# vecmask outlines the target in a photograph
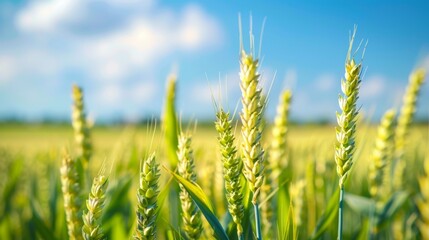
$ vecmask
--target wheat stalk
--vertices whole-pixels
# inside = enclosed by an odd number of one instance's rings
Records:
[[[219,109],[216,115],[217,116],[217,120],[215,124],[218,135],[218,141],[221,147],[221,151],[226,193],[228,205],[228,210],[232,217],[234,222],[237,226],[237,234],[240,239],[242,239],[243,229],[241,222],[243,217],[244,211],[242,189],[240,181],[242,166],[240,159],[236,155],[237,151],[234,142],[235,138],[232,131],[231,122],[229,118],[229,113],[226,113],[223,109]]]
[[[360,78],[361,64],[356,64],[354,60],[348,60],[346,64],[346,70],[345,79],[342,80],[342,90],[345,96],[339,95],[339,104],[342,111],[341,114],[337,113],[337,118],[338,126],[336,129],[336,137],[337,141],[335,155],[335,159],[337,166],[337,172],[340,178],[338,186],[343,187],[348,176],[353,163],[353,154],[355,150],[356,119],[358,111],[356,107],[360,82]]]
[[[350,172],[353,162],[353,154],[355,150],[356,119],[358,114],[358,110],[356,106],[361,79],[361,63],[357,64],[352,57],[352,47],[356,29],[355,30],[351,39],[345,65],[345,75],[341,82],[341,88],[344,95],[339,94],[339,105],[342,113],[337,113],[337,121],[338,125],[336,128],[336,136],[337,142],[335,148],[335,160],[337,167],[337,173],[339,177],[340,196],[339,205],[339,210],[338,239],[342,240],[342,219],[343,209],[344,187],[345,182]]]
[[[139,240],[143,240],[157,239],[156,222],[158,205],[157,204],[157,200],[159,192],[159,188],[158,183],[160,175],[159,169],[159,165],[155,162],[155,153],[152,153],[143,163],[140,173],[140,181],[139,188],[137,193],[138,205],[136,213],[137,215],[137,225],[135,234],[134,239]]]
[[[274,125],[272,129],[272,134],[271,143],[269,151],[269,157],[267,160],[271,169],[271,173],[272,174],[268,175],[272,182],[274,183],[278,180],[281,170],[287,164],[286,159],[286,149],[287,141],[286,136],[288,131],[289,119],[289,113],[290,105],[292,97],[292,92],[289,90],[285,90],[281,94],[277,108],[277,113],[274,121]],[[274,187],[278,187],[275,184]]]
[[[105,175],[100,175],[95,177],[92,184],[91,191],[87,200],[86,201],[87,211],[83,215],[83,219],[84,225],[82,229],[83,238],[86,240],[99,240],[104,239],[103,232],[101,226],[101,216],[105,202],[106,195],[106,191],[108,184],[108,179]]]
[[[304,202],[304,190],[305,184],[306,186],[305,180],[300,180],[295,183],[290,185],[289,191],[292,204],[293,208],[293,221],[296,226],[300,226],[302,223],[302,218],[301,218]]]
[[[414,116],[416,109],[417,99],[422,85],[424,81],[425,75],[425,69],[418,69],[411,74],[409,78],[409,83],[403,98],[403,105],[402,105],[395,134],[395,149],[398,160],[400,160],[403,154],[406,140],[406,136],[408,132],[409,125],[410,125]]]
[[[250,189],[253,194],[252,199],[255,214],[256,234],[258,240],[262,239],[258,202],[258,199],[264,179],[264,151],[261,144],[261,125],[263,106],[261,99],[261,90],[258,85],[260,76],[257,71],[258,65],[258,60],[253,58],[253,54],[247,54],[243,51],[241,55],[240,68],[240,86],[242,94],[242,111],[240,115],[241,119],[242,127],[241,131],[242,135],[242,158],[244,165],[243,173],[249,184]]]
[[[203,228],[202,226],[201,213],[199,209],[183,185],[180,184],[180,197],[182,209],[182,213],[183,227],[186,234],[190,239],[197,239],[201,236]],[[194,160],[193,151],[191,147],[191,137],[181,133],[179,137],[178,150],[177,154],[179,162],[178,163],[178,173],[184,178],[192,182],[196,183],[196,178]]]
[[[421,194],[420,198],[418,198],[416,203],[420,214],[419,219],[417,223],[417,225],[420,231],[421,236],[423,240],[429,240],[429,157],[427,157],[424,163],[424,169],[425,174],[419,178],[420,194]]]
[[[87,164],[90,159],[92,152],[92,147],[91,143],[90,136],[89,126],[87,122],[84,105],[83,98],[83,92],[81,88],[76,85],[73,85],[72,94],[73,101],[72,112],[72,125],[74,129],[75,140],[77,144],[78,148],[77,147],[77,152],[81,159],[84,164]]]
[[[393,146],[392,145],[394,130],[395,110],[388,110],[384,115],[378,128],[374,148],[372,154],[370,158],[369,173],[369,191],[372,197],[378,199],[382,196],[381,189],[383,186],[383,179],[385,172],[385,168],[388,163],[388,159],[390,155]]]
[[[403,173],[406,167],[406,162],[402,160],[404,152],[406,140],[406,136],[409,130],[409,127],[413,119],[416,109],[417,99],[422,85],[424,81],[425,75],[425,69],[418,69],[411,74],[409,78],[409,82],[407,88],[403,97],[403,104],[401,108],[400,112],[394,138],[395,144],[395,155],[394,170],[393,170],[395,178],[393,180],[393,189],[400,189],[402,185],[402,179]]]
[[[79,199],[80,191],[79,176],[76,167],[76,159],[72,158],[65,152],[62,161],[62,165],[60,169],[62,190],[64,199],[64,210],[65,208],[67,226],[69,239],[74,240],[82,239],[82,231],[81,233],[82,226],[81,219],[82,221],[80,208],[81,204],[80,197]]]
[[[261,195],[262,199],[266,199],[274,189],[278,187],[280,174],[285,165],[286,151],[286,135],[288,130],[290,102],[292,97],[292,94],[290,90],[284,90],[280,96],[276,116],[274,120],[274,124],[272,128],[272,138],[271,138],[269,151],[266,155],[265,160],[265,180],[261,190]],[[264,236],[270,239],[273,237],[272,224],[275,221],[273,209],[274,200],[270,200],[261,206],[261,207]]]

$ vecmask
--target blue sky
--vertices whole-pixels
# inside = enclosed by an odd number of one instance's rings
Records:
[[[229,2],[221,3],[213,1],[99,0],[14,1],[1,0],[0,5],[0,119],[12,116],[33,120],[49,117],[65,119],[69,118],[71,101],[70,96],[71,84],[77,83],[85,89],[88,113],[96,122],[120,118],[135,120],[142,117],[161,114],[166,79],[170,72],[176,72],[179,80],[178,111],[183,118],[212,119],[214,114],[210,97],[211,89],[216,95],[220,88],[224,99],[228,95],[228,104],[232,109],[239,100],[238,69],[239,46],[238,13],[242,15],[244,44],[248,47],[249,16],[252,15],[257,51],[263,21],[266,17],[261,53],[262,62],[260,70],[265,88],[273,81],[268,116],[273,117],[279,93],[286,88],[291,88],[294,94],[292,110],[292,117],[299,120],[334,119],[338,106],[337,99],[340,88],[340,80],[344,73],[344,61],[347,51],[349,34],[354,25],[358,25],[357,40],[369,40],[363,64],[367,69],[362,85],[359,103],[366,115],[376,121],[386,109],[400,106],[401,98],[411,71],[419,66],[429,69],[429,3],[394,1],[374,3],[370,1],[358,3],[339,1],[331,2],[267,1]],[[429,115],[429,108],[421,103],[417,115],[422,118]],[[421,102],[429,102],[429,87],[427,82],[423,88]]]

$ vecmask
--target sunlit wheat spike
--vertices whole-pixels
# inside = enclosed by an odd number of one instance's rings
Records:
[[[395,150],[394,154],[395,159],[394,166],[394,174],[396,178],[393,178],[393,189],[400,189],[402,185],[402,179],[403,173],[406,167],[406,162],[402,160],[406,143],[406,137],[409,130],[409,127],[413,119],[416,109],[417,101],[420,90],[425,78],[425,69],[418,69],[412,73],[409,78],[409,82],[407,88],[403,97],[403,102],[398,119],[397,127],[396,127],[394,140],[395,142]]]
[[[361,63],[357,64],[351,57],[349,52],[345,67],[345,75],[341,82],[341,87],[343,95],[339,94],[339,105],[342,113],[337,113],[337,121],[338,125],[336,129],[336,137],[337,141],[335,149],[335,161],[337,165],[337,172],[340,178],[339,183],[340,187],[343,187],[348,176],[353,163],[353,154],[355,150],[356,119],[358,114],[358,110],[356,106],[361,79]]]
[[[384,115],[378,128],[376,140],[370,160],[369,171],[369,192],[373,198],[379,198],[381,195],[381,191],[380,191],[383,186],[383,178],[386,171],[385,170],[386,165],[391,163],[387,161],[391,155],[393,148],[393,141],[394,128],[395,114],[396,114],[394,110],[388,110]]]
[[[79,156],[82,160],[84,164],[88,163],[91,157],[92,151],[92,146],[90,138],[90,132],[88,123],[86,117],[85,109],[84,105],[83,92],[81,88],[76,85],[73,85],[72,94],[73,101],[72,112],[72,123],[74,130],[75,139],[77,146],[77,152]]]
[[[339,94],[339,105],[341,112],[336,114],[338,126],[336,128],[335,160],[336,164],[337,173],[339,177],[339,184],[340,192],[338,208],[339,208],[338,216],[338,240],[343,240],[343,224],[344,186],[353,164],[353,158],[355,147],[356,117],[357,119],[358,111],[356,105],[358,97],[361,80],[361,71],[362,67],[361,63],[356,63],[353,57],[352,48],[354,39],[356,32],[356,26],[350,40],[349,47],[345,64],[345,73],[344,77],[341,81],[341,89],[343,94]]]
[[[292,202],[293,208],[293,222],[298,226],[299,226],[303,223],[302,220],[302,213],[304,202],[304,190],[305,184],[306,186],[305,180],[300,180],[295,183],[291,184],[289,189],[290,197]]]
[[[60,169],[62,190],[64,199],[64,210],[65,208],[67,226],[69,239],[73,240],[78,239],[82,239],[82,227],[81,206],[81,202],[79,197],[80,193],[80,189],[78,173],[76,167],[76,160],[72,158],[65,152],[62,161],[62,165]]]
[[[408,128],[412,121],[416,110],[417,99],[422,85],[424,81],[425,75],[425,69],[418,69],[411,74],[409,78],[409,83],[407,88],[403,97],[403,104],[401,108],[400,114],[398,118],[398,123],[396,128],[395,137],[395,153],[398,160],[401,159],[404,151],[406,136],[408,132]]]
[[[284,90],[281,94],[277,108],[277,112],[272,129],[272,137],[270,140],[270,144],[269,151],[266,155],[265,160],[265,180],[261,190],[261,195],[262,199],[266,199],[278,185],[279,177],[282,170],[286,164],[286,135],[288,130],[290,102],[292,97],[292,94],[290,90]],[[271,200],[262,205],[261,206],[262,214],[263,230],[265,238],[271,239],[273,235],[272,224],[274,220],[273,201]]]
[[[292,98],[292,92],[289,90],[285,90],[281,94],[277,108],[277,112],[272,130],[272,134],[271,143],[269,150],[269,156],[267,159],[269,162],[269,167],[271,170],[271,174],[266,176],[271,178],[274,185],[273,187],[277,187],[276,182],[277,181],[281,171],[285,164],[287,139],[286,136],[288,131],[289,125],[289,113],[290,105]]]
[[[158,207],[157,200],[159,193],[159,188],[158,183],[160,175],[159,168],[159,164],[156,163],[155,153],[153,153],[143,161],[143,165],[140,172],[139,188],[137,194],[137,225],[135,234],[133,239],[140,240],[148,240],[157,239],[156,221],[157,217],[157,209]]]
[[[223,166],[223,170],[225,182],[226,195],[228,204],[228,210],[232,217],[234,222],[237,226],[237,235],[241,236],[243,232],[243,228],[241,223],[244,211],[242,189],[240,181],[240,177],[242,169],[242,164],[240,160],[236,155],[237,150],[234,144],[235,138],[232,130],[231,121],[229,118],[229,113],[226,113],[222,108],[216,113],[217,120],[215,124],[218,134],[218,141],[221,147],[221,155]]]
[[[263,107],[261,100],[261,90],[259,87],[259,80],[260,76],[257,71],[258,65],[258,60],[254,59],[253,56],[242,51],[240,65],[240,86],[242,94],[242,111],[240,115],[242,124],[242,157],[244,165],[243,172],[249,184],[250,189],[253,193],[252,202],[254,205],[257,203],[260,190],[264,180],[264,151],[260,143],[261,137],[260,127]]]
[[[197,239],[201,236],[203,228],[202,227],[201,213],[199,209],[183,185],[180,184],[180,197],[182,209],[183,228],[188,238],[193,239]],[[193,151],[191,147],[191,137],[183,133],[181,133],[179,137],[178,147],[178,151],[177,153],[179,162],[178,163],[178,173],[184,178],[192,182],[196,183],[196,177],[194,161]]]
[[[106,196],[106,191],[108,184],[108,179],[105,175],[100,175],[95,177],[92,184],[91,191],[88,198],[86,202],[87,211],[83,213],[83,222],[84,224],[82,230],[83,238],[86,240],[100,240],[104,239],[104,235],[101,226],[101,217],[103,210],[105,202]]]
[[[417,200],[417,205],[419,212],[419,219],[417,223],[418,228],[419,228],[422,239],[427,240],[429,240],[429,157],[426,157],[426,159],[424,163],[424,169],[425,174],[419,178],[420,196]]]

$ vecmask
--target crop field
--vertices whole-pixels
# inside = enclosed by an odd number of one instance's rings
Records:
[[[70,86],[72,102],[71,124],[38,124],[6,123],[0,124],[0,239],[240,239],[429,239],[429,124],[414,122],[416,109],[428,104],[419,101],[420,91],[426,77],[424,68],[411,69],[408,85],[404,89],[401,106],[397,109],[385,109],[382,117],[371,124],[360,112],[359,95],[364,70],[360,57],[354,56],[363,48],[353,47],[355,29],[347,51],[343,78],[337,82],[341,87],[338,97],[338,108],[335,123],[324,125],[292,124],[289,117],[294,94],[289,88],[281,92],[280,98],[267,101],[261,88],[258,59],[255,55],[251,34],[250,52],[242,50],[238,61],[241,93],[240,104],[236,112],[225,109],[220,100],[213,100],[215,121],[201,124],[196,121],[182,122],[176,110],[176,90],[179,83],[173,75],[168,80],[161,121],[138,125],[93,126],[87,117],[87,97],[83,89],[76,85]],[[272,122],[264,115],[268,103],[277,105],[275,118]]]

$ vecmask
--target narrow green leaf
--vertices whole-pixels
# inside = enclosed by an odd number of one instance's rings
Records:
[[[250,188],[247,180],[245,180],[244,175],[242,175],[243,176],[242,178],[244,182],[243,187],[243,197],[244,215],[242,221],[244,239],[251,239],[254,237],[253,233],[251,220],[253,212],[253,206],[251,203],[251,199],[252,197]]]
[[[363,222],[362,226],[359,230],[358,234],[357,235],[357,240],[364,240],[371,239],[370,236],[370,221],[367,219],[366,218]]]
[[[355,195],[350,193],[346,193],[345,196],[345,201],[352,210],[367,217],[373,215],[376,209],[376,204],[374,200],[373,199]]]
[[[121,178],[113,184],[112,184],[110,188],[107,192],[108,197],[109,195],[109,200],[105,206],[104,211],[102,218],[102,224],[108,221],[114,217],[116,213],[120,211],[124,214],[123,210],[126,211],[126,208],[124,207],[129,200],[128,195],[129,190],[132,184],[131,178],[127,176]]]
[[[120,215],[115,215],[111,220],[112,224],[111,226],[112,230],[111,235],[111,239],[130,239],[125,230],[123,227],[123,221]]]
[[[175,179],[179,183],[183,185],[199,208],[213,229],[217,239],[225,240],[229,239],[225,231],[219,221],[216,217],[213,211],[213,207],[208,197],[204,193],[202,189],[196,184],[191,182],[177,174],[166,168],[165,168]]]
[[[36,232],[39,234],[42,239],[51,239],[55,240],[56,238],[53,234],[53,232],[46,224],[41,218],[39,214],[38,214],[32,201],[30,201],[31,208],[32,214],[32,220],[30,220],[34,223]]]
[[[172,182],[173,178],[170,178],[166,185],[165,185],[161,191],[158,196],[157,203],[158,201],[158,207],[156,211],[157,221],[160,219],[159,215],[165,200],[168,195],[169,191],[171,182]]]
[[[14,195],[18,190],[18,186],[20,183],[20,179],[24,164],[23,165],[23,161],[20,157],[19,159],[15,159],[11,165],[9,166],[9,170],[7,180],[4,186],[3,191],[1,194],[2,196],[2,205],[3,209],[0,212],[0,214],[3,213],[0,217],[0,222],[6,216],[7,216],[9,212],[12,208],[11,207],[12,203],[12,199]]]
[[[409,198],[410,193],[403,191],[399,191],[394,193],[385,205],[381,212],[380,212],[377,225],[381,226],[387,222],[387,221],[391,220],[398,210],[406,203]]]
[[[174,169],[176,167],[178,160],[177,156],[178,136],[177,138],[178,128],[177,119],[175,107],[176,83],[176,76],[172,76],[168,79],[166,95],[165,106],[163,117],[163,127],[165,132],[166,148],[167,155],[170,162],[170,167]]]
[[[279,239],[283,239],[287,238],[290,234],[290,223],[291,223],[290,219],[292,215],[291,214],[291,209],[290,198],[288,188],[289,190],[289,185],[288,185],[279,189],[278,196],[278,200],[277,227],[277,234]]]
[[[326,208],[322,215],[319,219],[317,223],[316,228],[313,233],[310,239],[318,239],[328,228],[328,227],[332,225],[332,221],[336,218],[338,211],[338,201],[340,192],[338,187],[335,192],[330,199]]]

